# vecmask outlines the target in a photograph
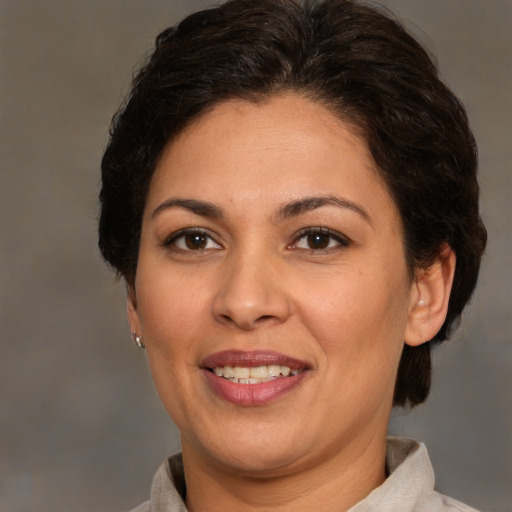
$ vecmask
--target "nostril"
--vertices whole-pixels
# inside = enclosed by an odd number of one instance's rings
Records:
[[[248,330],[285,321],[291,312],[284,294],[261,281],[256,282],[232,278],[228,281],[212,302],[212,313],[215,319],[226,325],[234,325],[244,330]]]
[[[267,325],[271,325],[275,323],[277,324],[281,322],[282,320],[278,317],[274,315],[262,315],[257,318],[256,318],[252,324],[253,327],[261,327]]]
[[[263,315],[256,319],[258,320],[255,321],[260,322],[265,321],[270,319],[275,318],[271,315]]]
[[[278,322],[279,320],[276,316],[272,315],[262,315],[254,319],[248,318],[244,318],[239,316],[235,317],[228,314],[223,314],[219,316],[223,321],[227,323],[236,325],[240,328],[246,330],[251,330],[258,326],[274,321]]]

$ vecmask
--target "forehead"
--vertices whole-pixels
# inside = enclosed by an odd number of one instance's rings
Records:
[[[216,202],[220,199],[233,202],[241,196],[254,205],[277,201],[293,200],[302,195],[350,194],[354,200],[374,198],[382,204],[392,202],[370,156],[366,142],[353,125],[339,118],[321,104],[295,94],[287,94],[256,103],[240,100],[229,100],[217,105],[193,122],[167,146],[160,160],[151,184],[148,202],[150,207],[172,195],[179,194]]]
[[[175,148],[197,143],[198,138],[204,138],[203,143],[215,140],[227,145],[231,142],[231,150],[242,138],[244,146],[257,145],[261,150],[284,149],[290,146],[294,153],[299,153],[301,149],[296,143],[305,144],[301,151],[307,152],[310,143],[328,146],[336,145],[341,140],[355,147],[368,158],[368,163],[372,166],[373,162],[361,129],[349,120],[342,119],[331,109],[317,101],[309,99],[296,93],[284,93],[258,101],[250,101],[242,99],[229,99],[221,102],[208,109],[192,122],[168,144],[165,152],[171,151]]]

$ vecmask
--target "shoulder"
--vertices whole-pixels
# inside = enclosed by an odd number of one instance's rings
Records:
[[[445,512],[478,512],[477,510],[467,505],[447,496],[440,494],[436,492],[433,492],[426,501],[424,505],[419,512],[430,512],[434,511]]]
[[[150,512],[150,502],[148,501],[141,504],[135,508],[130,511],[131,512]]]
[[[188,512],[184,502],[184,497],[186,493],[186,489],[182,459],[181,454],[177,454],[164,461],[154,476],[151,488],[149,501],[143,503],[129,512]]]
[[[477,512],[474,508],[439,493],[434,489],[435,481],[434,473],[425,445],[409,439],[401,438],[388,438],[387,446],[386,463],[390,475],[381,487],[370,495],[378,499],[378,505],[375,510],[388,510],[408,512]]]

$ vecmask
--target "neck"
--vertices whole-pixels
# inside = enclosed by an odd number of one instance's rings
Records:
[[[186,440],[182,440],[184,465],[187,484],[187,507],[190,512],[238,512],[242,510],[249,512],[298,512],[315,510],[345,512],[385,481],[385,434],[374,437],[368,443],[345,447],[343,451],[321,461],[313,461],[295,470],[283,471],[278,475],[269,476],[255,475],[244,475],[201,456]]]

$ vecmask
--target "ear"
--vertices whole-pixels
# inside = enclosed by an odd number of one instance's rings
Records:
[[[127,313],[130,329],[131,332],[141,336],[142,332],[137,307],[137,302],[135,288],[131,285],[127,285]]]
[[[405,344],[412,346],[418,346],[432,339],[437,333],[445,321],[454,277],[456,261],[455,253],[449,245],[444,245],[432,265],[426,269],[419,269],[416,273],[411,294],[411,300],[407,325],[405,335]]]

